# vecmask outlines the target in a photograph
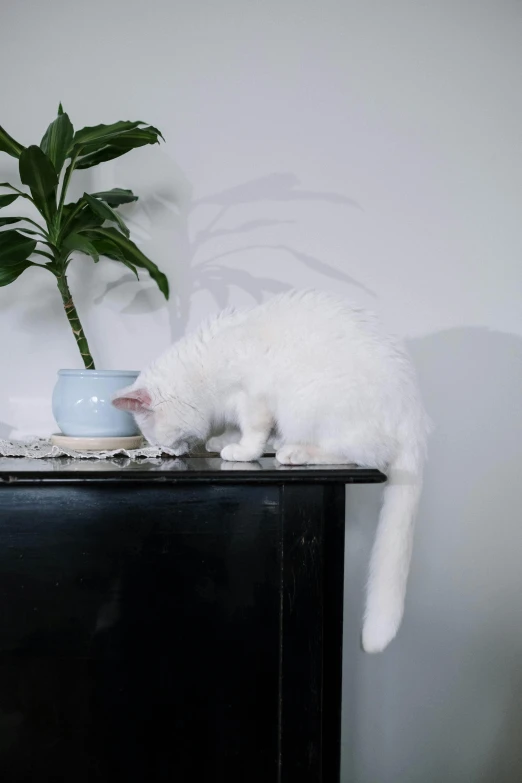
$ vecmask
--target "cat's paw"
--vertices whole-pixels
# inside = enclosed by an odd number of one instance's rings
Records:
[[[220,455],[223,460],[231,462],[249,462],[258,459],[260,455],[258,451],[255,451],[238,443],[234,444],[229,444],[222,449]]]
[[[367,617],[369,618],[364,621],[361,641],[363,650],[368,653],[378,653],[383,651],[395,637],[398,631],[401,622],[400,617],[398,620],[389,616],[380,615]]]
[[[288,445],[279,449],[276,454],[276,458],[278,462],[284,465],[299,465],[308,464],[311,458],[310,451],[306,446],[296,445]]]

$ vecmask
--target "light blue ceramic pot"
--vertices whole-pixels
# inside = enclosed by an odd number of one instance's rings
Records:
[[[131,385],[138,376],[138,371],[123,371],[73,370],[61,369],[58,373],[58,380],[54,389],[52,402],[53,414],[62,433],[68,436],[83,437],[123,437],[137,435],[139,431],[131,414],[115,409],[110,402],[114,393],[127,386]]]

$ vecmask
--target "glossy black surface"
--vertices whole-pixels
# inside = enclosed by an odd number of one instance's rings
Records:
[[[372,483],[385,481],[386,477],[377,470],[349,465],[321,466],[282,466],[272,457],[264,457],[253,463],[225,462],[218,457],[190,458],[131,461],[125,458],[107,460],[62,458],[50,459],[0,458],[0,481],[53,478],[63,480],[99,478],[137,481],[143,479],[149,481],[153,480],[216,482],[289,482],[317,482]]]
[[[188,470],[176,466],[93,463],[56,466],[5,460],[0,461],[0,780],[76,783],[182,781],[229,781],[233,783],[337,783],[339,765],[344,519],[345,481],[380,481],[382,474],[364,477],[357,469],[340,467],[298,472],[281,471],[263,460],[259,471],[223,469],[212,461],[188,461]]]

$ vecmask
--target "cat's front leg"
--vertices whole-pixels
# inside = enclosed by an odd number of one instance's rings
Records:
[[[257,460],[263,453],[273,427],[273,418],[264,398],[249,396],[245,393],[241,393],[236,400],[236,412],[241,434],[239,442],[225,446],[220,453],[223,460],[230,461],[250,461]]]

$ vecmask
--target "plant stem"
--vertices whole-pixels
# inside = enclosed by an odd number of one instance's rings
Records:
[[[95,369],[94,362],[77,312],[73,301],[66,277],[65,270],[63,270],[61,275],[57,277],[57,282],[60,293],[62,297],[63,305],[81,355],[86,369]]]

